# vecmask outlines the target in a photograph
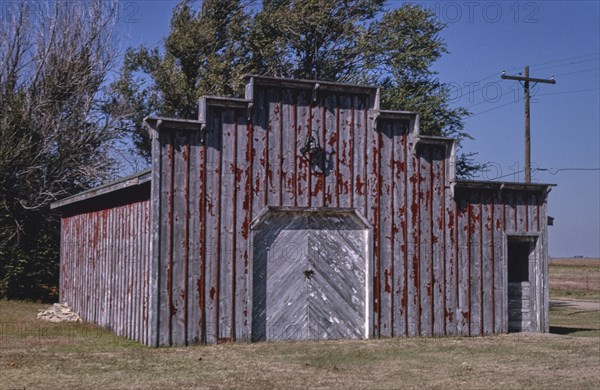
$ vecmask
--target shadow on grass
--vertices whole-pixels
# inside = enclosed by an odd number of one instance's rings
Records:
[[[554,326],[550,326],[549,329],[549,333],[553,334],[562,335],[569,335],[573,333],[587,331],[594,331],[599,329],[589,328],[580,328],[572,327]]]
[[[572,306],[572,303],[568,301],[552,300],[549,303],[551,309],[554,308],[568,308]]]

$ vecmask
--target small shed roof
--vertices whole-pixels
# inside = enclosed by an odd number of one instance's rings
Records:
[[[138,186],[151,180],[151,169],[147,169],[109,183],[93,188],[55,202],[50,205],[51,209],[59,209],[64,207],[70,205],[115,192],[116,191],[131,187]]]

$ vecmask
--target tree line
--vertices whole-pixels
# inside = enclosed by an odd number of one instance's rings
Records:
[[[440,35],[445,26],[437,20],[431,10],[407,3],[393,10],[382,0],[264,0],[260,3],[242,0],[183,0],[176,5],[171,18],[170,31],[158,47],[132,47],[119,54],[116,36],[116,14],[118,3],[95,0],[77,9],[67,2],[49,2],[32,12],[32,2],[21,2],[6,15],[0,29],[0,202],[0,297],[46,299],[55,295],[58,276],[59,246],[59,218],[48,208],[51,202],[112,179],[120,173],[118,151],[125,144],[131,156],[149,160],[150,152],[148,135],[141,120],[148,115],[196,119],[198,98],[203,95],[243,96],[245,74],[378,85],[382,87],[381,108],[415,111],[421,115],[421,133],[454,137],[461,140],[469,136],[464,131],[462,119],[469,113],[464,109],[450,106],[448,86],[439,80],[431,65],[448,51]],[[471,156],[461,155],[457,173],[465,175],[477,167]]]

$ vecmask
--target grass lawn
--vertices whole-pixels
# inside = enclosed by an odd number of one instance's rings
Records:
[[[238,344],[152,349],[116,336],[105,330],[88,324],[54,324],[35,320],[36,311],[50,305],[0,300],[0,389],[45,388],[134,388],[143,389],[238,388],[266,389],[273,388],[422,388],[597,388],[600,381],[600,315],[598,311],[581,310],[558,304],[551,307],[551,334],[514,334],[485,337],[405,338],[347,341]]]

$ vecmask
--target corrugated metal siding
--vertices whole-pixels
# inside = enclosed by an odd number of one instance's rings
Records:
[[[535,302],[539,305],[534,323],[532,327],[532,331],[548,331],[547,308],[548,302],[543,292],[547,274],[547,243],[545,194],[526,191],[504,190],[500,191],[468,189],[458,192],[456,213],[458,230],[456,238],[458,251],[457,280],[458,293],[451,297],[451,301],[459,296],[455,321],[460,334],[479,335],[507,332],[507,287],[506,274],[507,262],[506,239],[507,235],[537,237],[538,246],[534,273],[533,286],[539,285]],[[455,327],[451,320],[446,326]]]
[[[454,197],[450,190],[450,163],[451,143],[422,141],[416,145],[415,122],[409,115],[381,116],[373,129],[376,97],[370,92],[349,94],[321,89],[313,102],[311,90],[254,85],[252,115],[248,122],[246,108],[207,106],[206,131],[202,143],[199,127],[175,128],[166,123],[161,126],[154,141],[154,173],[153,194],[159,219],[156,225],[158,295],[152,322],[156,325],[153,344],[164,345],[251,339],[251,281],[248,246],[251,221],[267,206],[355,208],[373,227],[373,336],[441,335],[446,334],[477,335],[506,332],[504,233],[539,233],[545,246],[545,197],[532,191],[461,189]],[[311,167],[298,151],[312,134],[324,149],[323,160]]]
[[[112,329],[115,333],[148,344],[148,299],[149,295],[150,223],[149,201],[145,200],[116,207],[66,216],[62,218],[60,288],[60,301],[68,303],[84,320]]]

